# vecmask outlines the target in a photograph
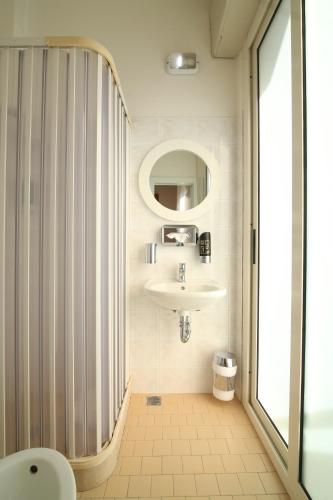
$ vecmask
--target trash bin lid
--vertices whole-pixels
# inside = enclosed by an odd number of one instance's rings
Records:
[[[236,366],[236,357],[234,353],[228,352],[216,352],[214,356],[214,364],[218,366],[225,367],[232,367]]]

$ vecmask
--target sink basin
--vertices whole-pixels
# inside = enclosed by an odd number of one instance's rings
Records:
[[[173,280],[168,281],[150,281],[145,284],[144,289],[145,294],[153,301],[162,307],[173,310],[182,311],[192,311],[201,310],[209,306],[219,299],[226,295],[226,289],[221,287],[217,282],[210,280],[195,280],[183,283]]]

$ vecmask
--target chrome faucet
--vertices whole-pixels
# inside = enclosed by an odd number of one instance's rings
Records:
[[[185,276],[186,270],[186,264],[184,263],[179,263],[178,274],[178,281],[184,283],[186,282],[186,274]]]

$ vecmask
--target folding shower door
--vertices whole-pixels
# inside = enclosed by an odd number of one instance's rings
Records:
[[[31,46],[27,47],[1,46],[0,51],[0,457],[27,447],[45,446],[57,449],[70,458],[97,454],[111,438],[126,387],[125,261],[126,225],[126,168],[128,160],[129,125],[119,89],[107,60],[100,54],[84,48]]]

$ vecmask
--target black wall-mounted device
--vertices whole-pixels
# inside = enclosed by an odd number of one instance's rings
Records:
[[[203,263],[211,263],[211,236],[210,232],[205,232],[200,235],[199,242],[200,261]]]

